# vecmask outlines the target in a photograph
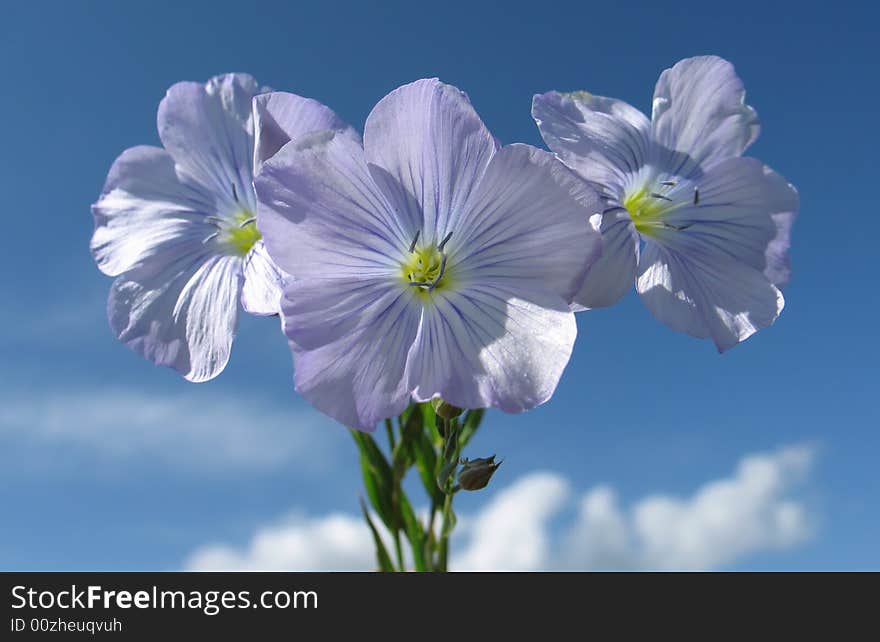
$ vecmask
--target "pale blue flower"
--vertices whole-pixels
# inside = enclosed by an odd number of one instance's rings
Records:
[[[264,139],[255,145],[252,99],[266,90],[247,74],[231,74],[213,78],[206,83],[182,82],[172,86],[158,108],[158,130],[164,148],[143,146],[127,149],[114,162],[99,200],[92,207],[96,226],[90,247],[101,271],[115,277],[108,303],[109,323],[119,339],[151,361],[173,368],[190,381],[205,381],[219,374],[227,363],[237,323],[239,298],[246,311],[261,315],[278,314],[282,274],[267,255],[255,221],[256,202],[253,186],[253,165],[295,135],[341,125],[330,110],[316,102],[288,94],[280,104],[260,96],[257,100],[265,120]]]
[[[366,120],[363,146],[350,136],[327,132],[293,141],[265,163],[256,179],[259,224],[271,257],[293,277],[286,287],[282,304],[285,330],[294,353],[296,389],[319,409],[351,427],[371,431],[378,420],[400,414],[412,400],[426,401],[439,396],[458,408],[496,407],[514,413],[543,403],[552,395],[571,353],[577,330],[569,305],[600,248],[600,236],[589,219],[602,209],[595,192],[550,154],[526,145],[501,146],[486,128],[462,91],[433,79],[402,86],[381,100]]]
[[[609,306],[623,296],[634,282],[643,301],[656,318],[675,329],[700,338],[711,338],[722,352],[774,322],[785,304],[780,289],[788,280],[790,272],[788,254],[790,229],[798,209],[798,193],[785,179],[755,159],[740,156],[759,134],[757,113],[744,102],[745,90],[731,63],[712,56],[685,59],[662,73],[655,89],[652,120],[622,101],[581,92],[536,95],[532,113],[549,148],[600,191],[606,203],[602,224],[604,254],[590,271],[574,302],[582,308]]]

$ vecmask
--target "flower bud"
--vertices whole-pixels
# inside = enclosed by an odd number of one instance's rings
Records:
[[[439,397],[431,400],[433,409],[437,415],[447,420],[453,419],[459,416],[463,413],[462,409],[449,404]]]
[[[495,454],[490,457],[474,459],[473,460],[463,459],[461,461],[462,468],[458,475],[458,482],[462,489],[470,491],[478,490],[487,486],[494,473],[502,462],[495,463]]]

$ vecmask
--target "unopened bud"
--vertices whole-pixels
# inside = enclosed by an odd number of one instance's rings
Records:
[[[437,415],[445,419],[450,420],[459,416],[463,413],[462,409],[449,404],[440,398],[434,398],[431,403],[434,410]]]
[[[458,475],[458,482],[462,489],[470,491],[478,490],[487,486],[494,473],[502,462],[495,463],[495,455],[487,458],[481,458],[470,460],[466,459],[462,459],[461,463],[462,467]]]

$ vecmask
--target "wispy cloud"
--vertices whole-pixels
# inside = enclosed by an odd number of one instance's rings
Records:
[[[567,479],[550,472],[529,474],[494,496],[483,510],[462,519],[456,542],[461,552],[452,559],[455,569],[531,570],[546,569],[721,569],[757,553],[789,549],[806,540],[812,532],[807,506],[799,492],[811,469],[815,452],[807,446],[792,446],[770,453],[744,456],[731,476],[703,484],[689,498],[660,494],[640,498],[627,510],[622,509],[611,486],[598,486],[579,496],[574,494]],[[197,570],[365,570],[375,567],[370,535],[357,516],[338,514],[315,518],[297,514],[279,523],[258,529],[249,543],[241,549],[215,543],[196,550],[185,562],[185,568]],[[553,525],[567,509],[575,508],[576,518],[558,528]]]
[[[37,453],[46,458],[60,451],[77,456],[55,457],[55,470],[62,470],[64,459],[77,461],[79,465],[95,460],[125,465],[137,460],[150,460],[179,470],[199,472],[268,469],[292,465],[315,468],[329,463],[336,444],[344,440],[343,429],[318,413],[302,406],[282,407],[245,394],[193,393],[173,395],[124,389],[93,390],[80,392],[48,392],[40,395],[10,394],[0,401],[0,441],[7,456],[16,451]]]

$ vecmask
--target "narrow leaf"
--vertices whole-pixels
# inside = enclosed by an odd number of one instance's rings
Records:
[[[474,435],[479,427],[485,414],[485,409],[474,409],[467,412],[464,416],[459,436],[459,445],[462,450]]]
[[[379,533],[370,517],[363,499],[359,499],[363,515],[372,533],[376,547],[377,561],[380,571],[387,572],[394,572],[395,569],[390,556]]]
[[[428,428],[428,432],[435,447],[439,446],[443,440],[438,428],[436,415],[431,403],[423,403],[420,406],[423,417],[424,425]]]
[[[436,481],[438,489],[444,493],[446,492],[446,488],[447,482],[453,474],[457,466],[456,462],[445,462],[441,467],[437,475]]]
[[[427,435],[422,434],[413,442],[413,446],[415,457],[416,467],[425,489],[435,506],[441,506],[444,500],[444,494],[437,488],[436,481],[436,473],[437,457],[432,444]]]
[[[364,483],[371,504],[383,522],[392,532],[397,530],[392,498],[393,486],[391,469],[372,437],[362,432],[352,431],[353,436],[360,450],[361,456],[361,464]]]
[[[425,534],[421,524],[417,518],[407,497],[404,493],[401,493],[400,502],[400,506],[401,514],[406,534],[411,546],[413,553],[415,567],[417,571],[424,571],[429,570],[425,562],[424,552],[425,538]]]

